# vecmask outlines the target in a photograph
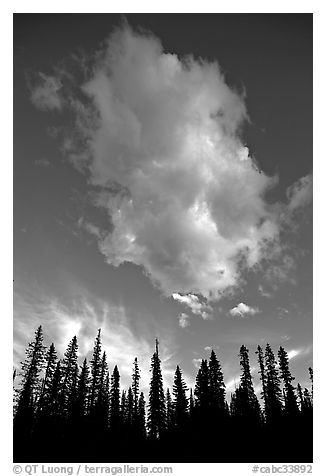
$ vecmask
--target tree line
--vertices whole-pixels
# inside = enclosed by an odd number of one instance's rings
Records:
[[[140,367],[136,356],[133,363],[130,387],[121,390],[119,370],[117,364],[109,374],[106,351],[102,351],[101,328],[96,336],[91,360],[78,365],[78,344],[76,336],[71,339],[62,359],[58,359],[54,343],[46,348],[43,342],[43,329],[39,325],[34,339],[27,347],[25,361],[21,364],[19,387],[14,389],[14,462],[257,462],[312,462],[313,369],[308,369],[311,384],[308,389],[300,385],[294,386],[287,351],[281,346],[276,355],[268,343],[264,349],[258,345],[256,353],[258,363],[261,388],[259,397],[255,393],[249,358],[249,350],[243,344],[239,351],[241,374],[239,382],[228,403],[221,364],[213,349],[209,359],[202,359],[193,388],[188,389],[179,366],[175,370],[173,388],[164,390],[158,339],[151,360],[151,378],[147,401],[140,387]]]

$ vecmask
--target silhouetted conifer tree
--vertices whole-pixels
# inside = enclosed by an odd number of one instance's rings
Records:
[[[258,400],[254,391],[253,384],[250,367],[249,356],[249,351],[243,344],[240,349],[239,355],[240,359],[240,365],[242,369],[242,373],[240,379],[240,385],[236,392],[237,406],[236,405],[237,410],[243,418],[250,420],[252,424],[256,424],[260,421],[261,415],[260,409],[259,405]]]
[[[106,418],[106,415],[108,403],[108,395],[106,385],[107,385],[108,367],[106,356],[106,352],[104,351],[101,359],[99,375],[98,394],[96,405],[101,414],[101,418]]]
[[[140,393],[140,394],[138,406],[139,420],[139,433],[141,437],[146,438],[146,424],[145,405],[146,407],[145,398],[143,392]]]
[[[193,390],[194,389],[190,388],[189,406],[189,415],[191,420],[194,416],[194,412],[195,404],[193,394]]]
[[[156,338],[156,349],[151,360],[151,372],[152,374],[150,383],[147,424],[150,438],[155,439],[160,438],[166,427],[166,414],[162,375],[161,368],[161,362],[159,356],[159,348],[158,341]]]
[[[196,406],[201,414],[208,412],[209,404],[209,370],[207,360],[202,359],[200,367],[197,374],[196,379],[194,394],[196,399]]]
[[[48,406],[49,410],[49,414],[53,416],[53,417],[57,417],[59,416],[60,408],[60,394],[62,374],[61,369],[61,365],[60,361],[58,361],[56,367],[53,377],[53,379],[51,387],[49,390],[49,401]]]
[[[265,357],[266,379],[266,399],[265,404],[266,418],[267,422],[271,422],[277,424],[282,414],[282,394],[280,384],[280,379],[276,365],[276,360],[271,346],[268,343],[265,348]]]
[[[122,390],[121,395],[120,411],[121,419],[121,423],[124,425],[126,425],[127,421],[127,402],[126,391],[124,390]]]
[[[267,390],[267,382],[265,364],[264,359],[264,355],[262,347],[259,344],[255,353],[259,356],[258,357],[259,371],[262,388],[261,395],[263,399],[264,405],[264,412],[266,417],[266,404],[268,407],[268,403],[265,403],[268,401]]]
[[[133,409],[134,416],[134,420],[137,421],[138,409],[139,390],[140,372],[137,357],[134,360],[132,378],[132,386],[133,398],[134,410]]]
[[[174,377],[174,383],[172,391],[173,395],[174,418],[175,427],[178,431],[184,427],[188,417],[188,399],[186,395],[187,387],[183,379],[181,370],[178,365],[177,365]]]
[[[77,338],[75,335],[69,343],[66,351],[65,352],[61,367],[62,380],[62,384],[60,390],[60,397],[61,415],[63,416],[68,413],[69,399],[71,403],[71,396],[74,392],[77,381],[78,366],[77,361],[77,355],[78,347]]]
[[[308,389],[306,387],[304,390],[304,402],[306,410],[308,411],[312,410],[312,401],[311,394],[310,394]]]
[[[135,420],[134,419],[135,414],[134,413],[134,412],[133,392],[131,387],[128,388],[128,389],[126,401],[126,423],[129,430],[130,431],[132,427]]]
[[[230,394],[230,415],[235,418],[236,418],[238,413],[237,406],[236,390],[235,388],[235,392]]]
[[[39,326],[35,333],[35,337],[33,342],[29,343],[25,352],[26,356],[25,360],[22,364],[21,381],[21,387],[18,393],[18,400],[14,423],[14,429],[16,433],[20,433],[20,436],[27,436],[32,427],[35,408],[35,404],[40,393],[41,389],[41,383],[40,374],[44,368],[45,360],[45,347],[43,344],[43,333],[42,326]]]
[[[173,404],[169,388],[167,388],[166,393],[165,402],[166,400],[166,426],[168,431],[173,429],[174,423],[174,411]]]
[[[92,359],[90,362],[91,366],[91,383],[90,402],[90,406],[91,412],[94,407],[96,403],[98,396],[100,387],[101,373],[101,329],[98,329],[98,333],[95,340]]]
[[[44,410],[45,412],[45,407],[47,407],[50,399],[51,389],[53,383],[53,379],[58,360],[57,359],[57,354],[53,342],[50,346],[46,355],[46,361],[45,374],[42,382],[42,386],[39,399],[38,406],[38,410],[40,411]]]
[[[209,391],[210,405],[213,413],[216,417],[217,415],[221,416],[225,414],[225,388],[224,379],[220,363],[217,358],[214,350],[212,350],[209,362]]]
[[[301,412],[303,413],[305,409],[304,406],[304,400],[303,395],[302,388],[299,382],[297,385],[297,392],[299,400],[300,408]]]
[[[280,373],[284,383],[285,397],[285,411],[288,415],[295,416],[297,415],[298,411],[297,403],[296,399],[295,390],[292,384],[292,382],[294,379],[289,369],[289,362],[288,355],[284,348],[280,346],[278,353]]]
[[[111,378],[110,393],[110,412],[109,417],[110,427],[112,431],[118,431],[120,426],[120,376],[119,371],[117,365],[115,365]]]
[[[72,378],[70,390],[68,396],[68,418],[69,422],[71,425],[75,424],[77,416],[76,408],[77,406],[77,402],[78,388],[77,390],[79,376],[79,372],[78,365],[76,365],[72,374]]]
[[[76,412],[78,417],[82,419],[85,417],[88,412],[88,407],[90,387],[90,371],[87,363],[87,359],[85,358],[82,365],[81,370],[78,381],[77,393],[76,406]]]
[[[313,398],[313,371],[312,367],[309,367],[308,369],[311,382],[311,401]]]

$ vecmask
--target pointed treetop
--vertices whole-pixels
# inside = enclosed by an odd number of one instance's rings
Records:
[[[159,342],[157,337],[156,336],[155,343],[155,352],[157,355],[158,357],[159,349],[158,351],[159,347]]]

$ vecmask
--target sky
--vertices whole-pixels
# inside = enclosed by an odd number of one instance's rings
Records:
[[[249,348],[255,385],[259,385],[255,348],[269,342],[276,352],[281,344],[289,352],[292,373],[304,385],[308,385],[308,368],[312,363],[312,14],[127,14],[14,14],[14,366],[18,366],[37,326],[42,324],[47,346],[53,341],[61,357],[72,336],[78,337],[80,358],[91,355],[98,327],[102,329],[103,348],[107,351],[110,371],[118,363],[123,386],[129,386],[133,359],[139,357],[143,390],[148,390],[150,357],[153,353],[155,337],[159,339],[165,384],[171,387],[176,364],[180,365],[188,385],[193,387],[198,365],[214,348],[222,365],[227,389],[231,393],[240,373],[238,353],[242,343]]]

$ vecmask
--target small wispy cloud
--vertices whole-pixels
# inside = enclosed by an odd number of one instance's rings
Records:
[[[192,313],[196,315],[200,315],[204,319],[210,319],[210,312],[212,311],[212,307],[205,302],[200,300],[197,295],[191,294],[182,295],[178,293],[173,293],[172,295],[173,299],[183,304],[184,304],[190,308]]]
[[[180,313],[178,317],[179,325],[181,328],[185,328],[189,326],[189,316],[185,313]]]
[[[288,352],[288,356],[289,360],[290,360],[294,358],[300,354],[300,349],[293,349]]]
[[[293,273],[296,267],[295,259],[288,254],[283,254],[281,263],[275,264],[271,264],[267,269],[265,273],[265,277],[274,289],[277,289],[282,283],[287,282],[294,285],[296,284],[296,280],[293,276]]]
[[[309,346],[304,346],[296,349],[292,349],[289,351],[288,352],[288,356],[289,360],[290,360],[298,356],[304,356],[308,355],[312,353],[312,345],[307,345]]]
[[[287,189],[286,194],[287,192],[287,197],[289,201],[288,208],[291,212],[298,210],[308,205],[312,202],[313,194],[313,179],[311,174],[303,177],[289,187]]]
[[[201,358],[193,358],[192,361],[193,365],[198,369],[199,369],[201,364],[202,360]]]
[[[256,307],[251,307],[248,305],[242,302],[241,301],[238,305],[231,309],[230,308],[229,314],[234,317],[241,317],[241,318],[245,317],[249,315],[254,315],[261,311]]]
[[[272,297],[272,293],[269,292],[265,290],[265,288],[260,284],[258,287],[258,291],[261,296],[263,297],[270,298]]]
[[[280,319],[284,319],[289,313],[289,310],[287,308],[281,307],[277,307],[277,311],[278,313],[277,317]]]
[[[292,339],[291,338],[291,337],[287,335],[283,335],[282,334],[281,339],[286,342]]]
[[[100,228],[92,223],[86,220],[82,217],[80,217],[77,222],[77,226],[82,229],[83,229],[88,233],[100,239],[102,235],[102,232]]]
[[[45,168],[50,166],[51,164],[49,160],[45,158],[41,159],[38,159],[34,161],[34,165],[40,167],[45,167]]]

